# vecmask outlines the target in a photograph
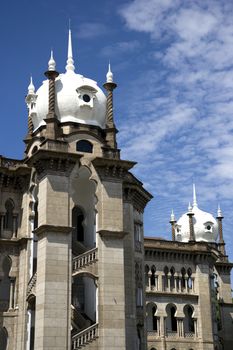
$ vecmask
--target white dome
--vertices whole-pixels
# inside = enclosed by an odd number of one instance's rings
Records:
[[[218,225],[216,220],[211,214],[206,212],[199,209],[197,205],[193,205],[192,211],[194,214],[193,218],[195,241],[215,242],[217,240],[218,232]],[[189,222],[189,218],[186,212],[181,217],[177,222],[176,227],[176,241],[188,242],[190,237]]]
[[[106,109],[106,97],[102,90],[98,87],[96,82],[72,71],[73,70],[68,70],[65,74],[61,74],[56,78],[55,85],[56,96],[55,111],[58,120],[62,123],[67,122],[71,122],[98,126],[105,129]],[[45,119],[48,112],[48,80],[46,79],[36,93],[37,96],[35,105],[32,116],[34,130],[45,124],[44,118]]]

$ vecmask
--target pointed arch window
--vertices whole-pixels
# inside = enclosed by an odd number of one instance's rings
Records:
[[[8,230],[9,231],[13,232],[13,218],[14,202],[10,199],[8,199],[5,204],[6,213],[5,216],[4,229]]]

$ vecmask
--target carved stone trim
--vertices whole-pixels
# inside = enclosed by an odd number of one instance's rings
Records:
[[[34,232],[36,235],[40,235],[47,232],[50,233],[50,232],[68,234],[72,231],[72,227],[67,226],[63,226],[47,225],[42,225],[35,229]]]
[[[105,237],[115,238],[116,239],[125,237],[128,233],[129,232],[121,231],[116,231],[104,230],[100,230],[96,233],[99,233],[100,236],[104,238]]]
[[[39,180],[48,174],[58,175],[63,176],[69,176],[70,173],[78,160],[78,163],[82,155],[71,153],[46,149],[40,149],[34,154],[33,154],[31,158],[26,161],[32,166],[35,167]]]
[[[92,162],[92,163],[101,179],[114,179],[115,182],[117,178],[120,181],[124,178],[130,168],[131,169],[136,163],[134,162],[127,161],[116,159],[108,158],[104,158],[96,157]]]

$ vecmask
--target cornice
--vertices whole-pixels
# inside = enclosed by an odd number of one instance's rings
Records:
[[[72,231],[72,227],[67,226],[63,226],[49,225],[45,224],[40,226],[36,229],[35,228],[34,233],[38,236],[42,234],[51,233],[59,233],[68,234]]]

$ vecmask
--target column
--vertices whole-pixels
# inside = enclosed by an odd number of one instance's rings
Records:
[[[13,214],[13,234],[12,238],[16,238],[17,234],[17,230],[18,226],[17,228],[18,225],[17,224],[18,214]]]
[[[15,297],[14,299],[15,289],[15,279],[14,277],[10,277],[10,291],[9,306],[9,310],[15,309],[14,308],[14,301]]]
[[[150,270],[148,273],[148,287],[150,291],[151,289],[151,277],[152,273]]]
[[[171,275],[168,274],[167,277],[167,288],[170,293],[171,290]]]
[[[198,335],[197,324],[197,319],[194,319],[194,335],[197,339]]]

